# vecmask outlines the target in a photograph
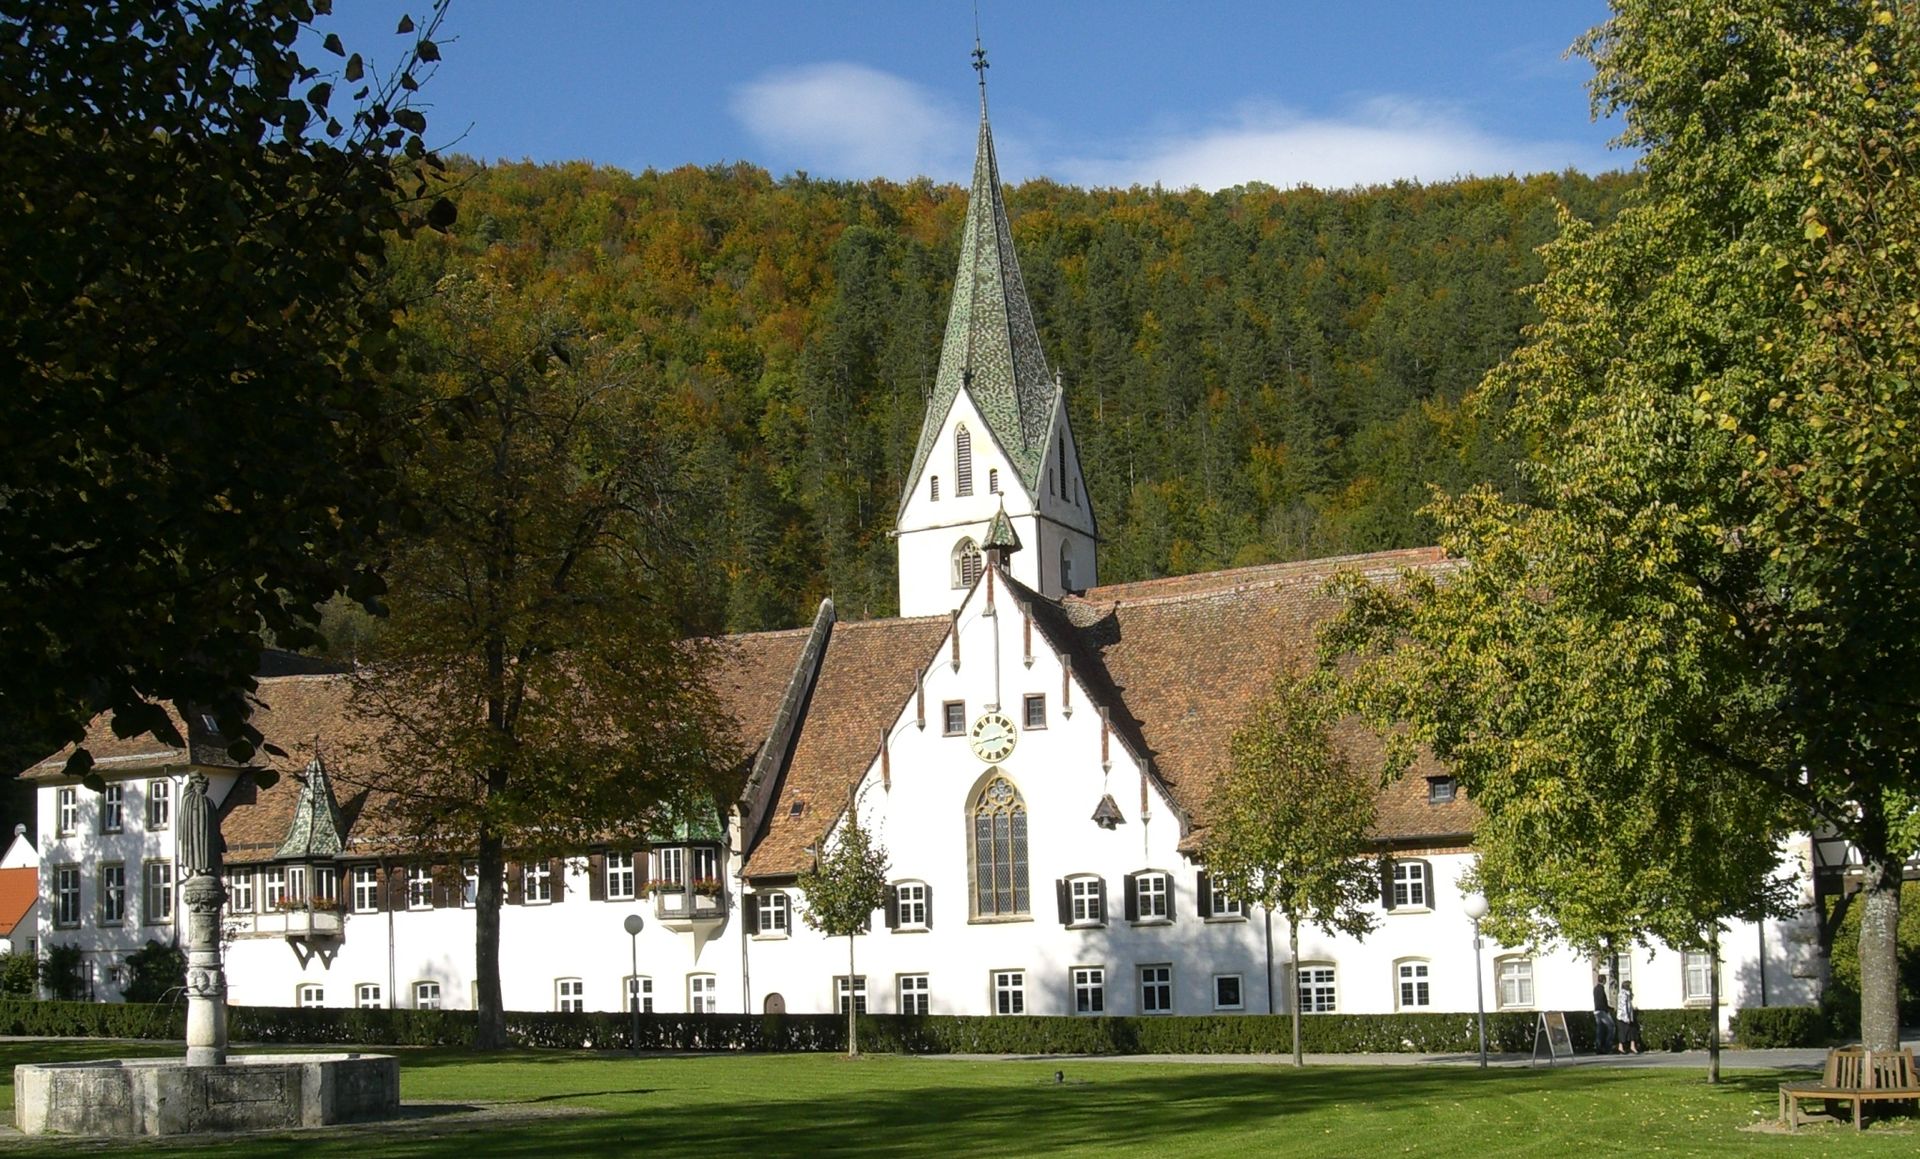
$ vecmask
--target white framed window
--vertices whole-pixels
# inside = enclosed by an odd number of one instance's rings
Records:
[[[1099,1015],[1104,1013],[1105,969],[1099,966],[1073,967],[1070,976],[1073,999],[1073,1010],[1075,1014]]]
[[[584,1012],[584,980],[577,978],[556,978],[556,1010],[560,1012]]]
[[[956,458],[955,491],[957,497],[966,497],[973,495],[973,468],[970,430],[963,424],[958,424],[955,430],[955,454]]]
[[[1153,922],[1171,920],[1170,875],[1156,871],[1145,871],[1133,875],[1134,911],[1128,919],[1143,922]]]
[[[523,899],[526,904],[546,904],[551,902],[552,898],[550,863],[544,860],[525,863],[523,870]]]
[[[975,541],[969,537],[964,537],[956,544],[951,555],[951,586],[955,589],[970,589],[978,579],[982,570],[982,555]]]
[[[1199,891],[1202,896],[1203,916],[1209,919],[1225,919],[1240,920],[1245,916],[1243,903],[1231,879],[1202,873]]]
[[[434,904],[432,867],[428,865],[410,865],[407,869],[407,908],[412,911],[431,910]]]
[[[1106,920],[1106,908],[1103,879],[1093,875],[1080,875],[1068,879],[1068,924],[1075,926],[1103,926]]]
[[[145,924],[163,924],[171,921],[173,916],[173,867],[170,861],[150,861],[145,864],[143,877],[144,885],[143,920]]]
[[[689,1011],[693,1013],[717,1013],[717,978],[710,974],[692,974],[688,976]]]
[[[856,1014],[866,1014],[868,1010],[866,977],[862,975],[854,975],[852,981],[851,997]],[[849,996],[848,978],[844,976],[834,976],[834,986],[836,998],[835,1009],[838,1014],[846,1015]]]
[[[1143,1014],[1171,1014],[1173,1010],[1172,967],[1168,964],[1141,966],[1139,971],[1141,1000],[1141,1010]]]
[[[152,831],[169,827],[171,815],[171,792],[172,784],[170,780],[162,778],[147,781],[146,799],[147,813],[147,828]]]
[[[895,898],[898,919],[897,928],[908,930],[923,930],[929,927],[928,889],[924,883],[915,881],[897,883],[895,887]]]
[[[1039,730],[1047,728],[1046,698],[1044,694],[1026,694],[1023,699],[1023,713],[1024,727],[1028,730]]]
[[[1683,955],[1683,1002],[1690,1004],[1704,1004],[1711,1000],[1711,983],[1713,968],[1713,955],[1703,951],[1686,951]]]
[[[301,983],[296,988],[296,1006],[304,1008],[321,1007],[325,1006],[324,985],[315,983]]]
[[[54,869],[54,924],[61,927],[76,926],[80,923],[81,908],[81,869],[76,865],[62,865]]]
[[[606,873],[606,893],[609,900],[629,900],[635,897],[635,875],[634,858],[631,852],[608,852],[605,859]]]
[[[1417,860],[1394,860],[1390,864],[1391,911],[1405,910],[1416,911],[1429,909],[1430,903],[1429,866],[1426,861]]]
[[[626,996],[626,1008],[628,1012],[653,1013],[655,1008],[653,982],[649,976],[628,976],[624,981]]]
[[[1214,1009],[1222,1011],[1236,1011],[1244,1009],[1244,1000],[1242,976],[1238,974],[1218,974],[1213,976]]]
[[[227,912],[233,914],[251,914],[254,910],[254,879],[252,871],[248,870],[229,871],[225,876],[225,883],[228,895],[226,904]]]
[[[463,878],[462,903],[462,908],[471,908],[477,905],[479,877],[478,861],[465,861],[462,867]]]
[[[790,931],[790,899],[785,892],[776,890],[763,892],[756,895],[756,902],[758,917],[758,934],[768,937],[786,937]]]
[[[687,883],[684,847],[661,847],[654,851],[654,886],[661,888],[684,889]]]
[[[442,1008],[442,985],[436,981],[417,981],[412,985],[413,1007],[418,1010],[437,1010]]]
[[[930,991],[928,974],[903,974],[898,977],[899,1012],[903,1014],[914,1015],[925,1015],[929,1013],[929,1003]]]
[[[281,909],[287,904],[288,894],[287,870],[283,867],[274,867],[264,870],[262,875],[263,909],[270,912]]]
[[[689,884],[698,891],[719,893],[722,887],[718,846],[694,846],[689,849],[690,871],[691,879]]]
[[[1307,963],[1300,966],[1297,973],[1299,1010],[1303,1013],[1334,1013],[1337,1008],[1336,967],[1329,963]]]
[[[101,796],[101,807],[100,826],[103,833],[109,834],[120,833],[124,828],[124,785],[116,783],[104,786]]]
[[[1423,960],[1403,960],[1395,964],[1397,1003],[1399,1009],[1423,1009],[1431,1006],[1430,983],[1430,963]]]
[[[973,828],[972,867],[974,877],[973,912],[979,918],[1024,917],[1031,913],[1028,865],[1028,817],[1023,798],[1003,774],[991,776],[973,802],[972,817]]]
[[[57,807],[56,830],[58,836],[69,836],[77,833],[79,821],[79,810],[77,788],[65,787],[57,790]]]
[[[120,925],[124,923],[126,912],[126,880],[124,864],[110,863],[101,865],[99,877],[99,920],[101,925]]]
[[[351,903],[352,913],[373,913],[379,908],[380,878],[379,868],[374,866],[359,866],[352,870],[352,888]]]
[[[383,1007],[382,986],[377,983],[360,983],[355,986],[355,1007],[362,1009],[378,1009]]]
[[[315,866],[313,874],[313,888],[308,900],[325,904],[338,902],[338,889],[339,877],[336,869],[329,866]]]
[[[995,1013],[1002,1015],[1017,1015],[1025,1013],[1024,970],[1002,970],[992,972],[992,981]]]
[[[1533,961],[1524,957],[1500,958],[1496,963],[1497,987],[1500,1007],[1504,1009],[1521,1009],[1534,1007]]]

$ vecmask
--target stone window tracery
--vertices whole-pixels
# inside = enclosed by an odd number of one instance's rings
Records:
[[[975,917],[1029,916],[1031,909],[1028,866],[1028,818],[1023,799],[1008,779],[997,771],[980,790],[972,810],[974,895]]]

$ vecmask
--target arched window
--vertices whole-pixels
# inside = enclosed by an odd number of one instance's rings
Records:
[[[956,589],[970,589],[980,576],[982,568],[982,557],[977,545],[971,538],[963,538],[954,548],[952,554],[952,587]]]
[[[1074,590],[1069,544],[1063,540],[1060,546],[1059,555],[1059,569],[1060,585],[1063,592]]]
[[[1028,861],[1027,811],[1017,790],[1004,775],[995,771],[977,794],[971,813],[973,839],[974,910],[977,917],[1027,916],[1030,912]]]
[[[955,495],[963,497],[973,495],[973,485],[971,436],[965,425],[961,423],[955,430],[956,484]]]
[[[988,473],[989,489],[989,494],[1000,494],[1000,488],[998,472],[997,468],[990,468]]]
[[[938,475],[932,475],[929,480],[930,484],[930,500],[936,502],[940,500],[940,489]]]

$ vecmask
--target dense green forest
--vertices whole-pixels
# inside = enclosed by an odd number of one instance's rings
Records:
[[[1610,217],[1633,178],[1568,174],[1329,192],[1248,186],[1217,193],[1078,189],[1039,179],[1008,190],[1017,249],[1051,364],[1063,376],[1103,539],[1101,579],[1110,581],[1415,544],[1430,539],[1418,512],[1429,490],[1491,479],[1510,486],[1514,450],[1458,405],[1464,393],[1513,346],[1532,313],[1522,290],[1542,274],[1535,249],[1556,231],[1559,208],[1593,221]],[[460,168],[459,221],[449,237],[424,236],[404,258],[426,284],[462,262],[507,261],[558,283],[584,326],[636,362],[660,432],[679,462],[684,563],[702,593],[690,629],[737,631],[800,624],[823,594],[852,616],[887,616],[895,607],[893,520],[937,361],[966,196],[959,186],[777,179],[750,165],[636,174],[574,163]]]

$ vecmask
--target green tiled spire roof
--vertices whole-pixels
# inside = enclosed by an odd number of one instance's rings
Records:
[[[1046,363],[1014,250],[988,118],[983,73],[978,146],[959,261],[936,381],[902,502],[913,493],[926,466],[931,447],[957,395],[964,390],[985,419],[995,441],[1010,460],[1029,493],[1038,493],[1048,434],[1059,388]]]
[[[1004,549],[1008,551],[1019,551],[1022,545],[1017,533],[1007,515],[1003,504],[990,523],[982,545],[982,549]]]
[[[339,810],[322,760],[317,754],[306,767],[303,787],[285,838],[275,855],[277,859],[308,860],[338,857],[344,849]]]

